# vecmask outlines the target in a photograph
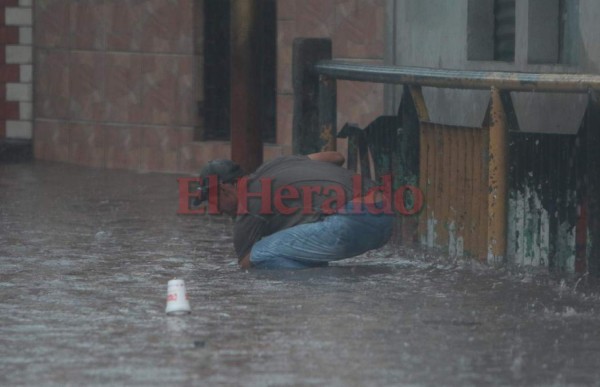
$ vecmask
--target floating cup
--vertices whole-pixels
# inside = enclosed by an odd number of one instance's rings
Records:
[[[180,279],[173,279],[168,282],[167,303],[165,312],[169,315],[179,315],[186,314],[191,312],[189,301],[188,299],[184,281]]]

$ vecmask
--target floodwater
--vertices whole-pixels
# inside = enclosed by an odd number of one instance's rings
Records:
[[[236,267],[231,241],[231,219],[217,216],[177,215],[178,188],[175,175],[96,170],[53,163],[0,164],[0,385],[220,385],[287,386],[291,385],[370,386],[411,385],[419,386],[518,385],[600,385],[600,299],[596,293],[573,291],[578,282],[559,282],[545,275],[509,272],[466,262],[456,262],[390,246],[332,267],[293,271],[242,271]],[[164,313],[168,280],[175,277],[185,279],[192,309],[190,316],[170,317]]]

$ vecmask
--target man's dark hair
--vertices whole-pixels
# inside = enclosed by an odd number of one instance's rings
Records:
[[[202,169],[200,173],[200,183],[198,190],[200,194],[193,204],[198,205],[207,200],[210,189],[216,189],[216,186],[211,186],[211,181],[210,176],[217,176],[216,180],[217,184],[224,183],[230,183],[244,175],[244,172],[239,165],[232,161],[227,159],[210,160]]]

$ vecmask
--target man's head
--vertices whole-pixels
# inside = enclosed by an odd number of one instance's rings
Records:
[[[217,159],[209,162],[201,169],[200,176],[199,196],[195,203],[197,205],[209,199],[209,195],[218,199],[218,207],[219,211],[232,215],[234,215],[237,209],[237,191],[236,186],[237,180],[245,174],[239,165],[230,160],[224,159]]]

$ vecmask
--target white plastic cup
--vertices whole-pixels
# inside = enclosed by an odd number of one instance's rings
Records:
[[[191,312],[190,306],[186,290],[184,280],[178,279],[173,279],[168,282],[167,301],[166,308],[165,312],[169,315],[180,315],[187,314]]]

